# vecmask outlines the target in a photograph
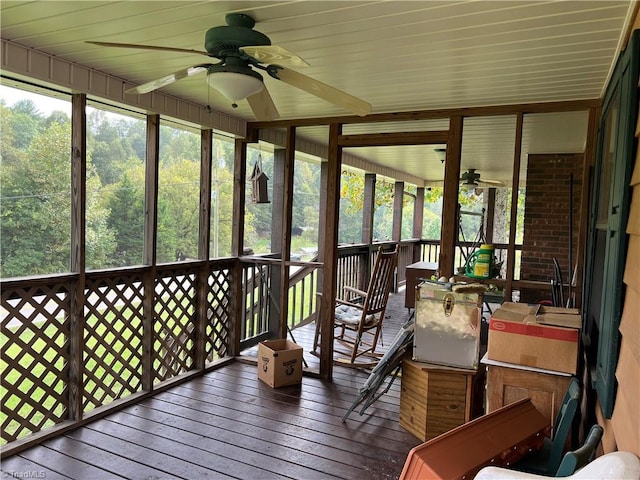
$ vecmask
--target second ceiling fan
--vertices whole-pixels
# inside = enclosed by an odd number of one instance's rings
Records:
[[[478,188],[487,187],[491,188],[503,187],[505,186],[503,182],[496,180],[485,179],[481,180],[481,176],[476,169],[470,169],[465,172],[461,175],[460,182],[461,186],[468,188]]]
[[[365,101],[336,88],[285,67],[281,64],[296,66],[309,66],[303,59],[281,47],[272,45],[270,39],[264,34],[253,29],[255,22],[253,18],[240,12],[226,15],[225,21],[228,25],[210,28],[205,35],[205,51],[148,45],[94,41],[88,41],[87,43],[105,47],[132,48],[203,55],[218,59],[218,63],[204,63],[193,65],[126,91],[126,93],[137,94],[144,94],[166,86],[187,77],[206,72],[208,83],[228,98],[233,101],[233,106],[237,106],[236,102],[246,98],[257,120],[274,120],[279,118],[279,113],[263,81],[263,77],[257,70],[265,71],[269,76],[321,98],[357,115],[363,116],[371,113],[371,105]]]

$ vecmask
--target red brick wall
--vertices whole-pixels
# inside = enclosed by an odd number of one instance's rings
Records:
[[[583,167],[583,153],[578,154],[532,154],[528,156],[524,221],[524,232],[521,263],[521,279],[548,282],[553,278],[553,257],[558,260],[562,273],[564,283],[568,285],[573,269],[569,264],[570,204],[570,177],[573,173],[573,202],[572,206],[573,218],[572,263],[576,263],[576,250],[579,234],[580,199]],[[551,297],[549,292],[543,293],[536,291],[521,291],[520,302],[534,302]]]

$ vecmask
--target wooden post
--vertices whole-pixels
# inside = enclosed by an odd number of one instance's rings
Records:
[[[403,211],[404,189],[404,182],[397,181],[394,185],[394,202],[393,211],[392,234],[392,240],[399,245],[402,237],[402,219]]]
[[[280,299],[280,317],[279,338],[287,338],[288,306],[289,277],[290,269],[289,265],[291,250],[292,205],[293,201],[294,177],[295,151],[296,129],[294,126],[288,126],[287,130],[284,171],[284,194],[283,198],[284,202],[282,211],[283,221],[281,233],[282,243]]]
[[[363,211],[362,236],[362,243],[369,245],[371,245],[373,241],[373,232],[374,216],[375,202],[376,174],[370,173],[366,173],[364,179]]]
[[[320,377],[326,380],[332,380],[333,364],[333,353],[334,301],[336,294],[336,281],[338,248],[337,250],[341,165],[342,149],[337,142],[342,130],[342,125],[338,123],[331,123],[329,131],[327,190],[325,225],[325,240],[323,260],[324,269],[320,315],[321,328],[320,355]]]
[[[404,193],[404,182],[400,182],[396,181],[394,185],[394,204],[393,211],[392,234],[392,238],[396,245],[399,252],[402,239],[402,225],[403,215]],[[394,275],[392,290],[395,294],[398,290],[397,270]]]
[[[279,267],[275,265],[270,269],[269,284],[269,311],[268,328],[270,336],[274,338],[283,338],[280,325],[281,321],[282,295],[283,289],[282,274],[283,276],[282,264],[284,257],[283,252],[285,240],[285,192],[286,149],[278,148],[274,150],[273,159],[272,219],[271,232],[271,252],[278,255],[281,263]]]
[[[194,365],[196,369],[203,369],[206,362],[206,328],[209,308],[208,299],[208,284],[210,251],[211,211],[212,171],[213,133],[211,129],[201,131],[200,193],[199,224],[198,251],[198,259],[205,261],[199,269],[196,285],[195,328],[193,334],[195,353]]]
[[[457,226],[458,192],[460,173],[460,166],[462,139],[463,118],[459,115],[450,117],[450,127],[446,154],[442,220],[441,227],[441,246],[439,262],[439,274],[448,278],[454,274],[455,251],[457,240]]]
[[[576,248],[576,272],[577,286],[582,290],[579,295],[575,295],[575,307],[580,308],[582,304],[582,300],[584,293],[584,286],[582,283],[587,235],[589,228],[589,211],[590,207],[589,194],[592,189],[592,184],[589,180],[595,161],[597,149],[598,127],[601,111],[601,107],[591,107],[589,111],[587,138],[585,149],[585,156],[583,164],[582,183],[580,202],[580,210],[578,231],[579,233]],[[570,266],[570,270],[569,283],[573,272],[573,266]],[[577,293],[575,288],[571,291]]]
[[[507,253],[506,280],[505,295],[505,301],[511,301],[512,297],[512,291],[515,263],[515,242],[517,222],[517,213],[519,186],[521,150],[522,144],[523,122],[523,112],[517,113],[516,134],[514,150],[513,170],[511,204],[509,238],[509,243]]]
[[[211,205],[212,181],[213,131],[209,129],[201,131],[201,147],[200,192],[199,225],[198,250],[198,259],[203,260],[208,260],[210,256]]]
[[[233,257],[239,257],[243,255],[244,245],[244,223],[246,196],[245,190],[246,176],[246,166],[247,144],[251,140],[247,139],[236,139],[234,146],[234,178],[233,201],[233,216],[232,241],[231,252]]]
[[[318,242],[317,262],[324,263],[325,245],[326,245],[325,236],[325,226],[328,221],[334,222],[334,218],[326,215],[327,201],[328,164],[328,163],[323,161],[320,166],[320,182],[319,207]],[[316,348],[318,344],[319,334],[321,334],[321,321],[322,299],[319,295],[317,298],[316,330],[314,338],[314,345],[313,351],[316,352]],[[317,271],[317,280],[316,293],[320,293],[323,291],[324,279],[324,269],[320,267]]]
[[[366,173],[364,181],[363,215],[362,230],[362,242],[368,246],[366,253],[359,256],[358,269],[358,281],[357,288],[366,292],[371,274],[371,256],[373,237],[374,222],[375,202],[376,174]]]
[[[485,230],[485,235],[486,243],[491,244],[493,243],[493,234],[494,228],[495,210],[496,188],[489,188],[487,191],[487,202],[485,224],[484,226]]]
[[[416,196],[414,203],[413,222],[413,231],[412,235],[414,239],[422,239],[422,234],[424,218],[424,211],[425,187],[417,187]],[[421,260],[421,243],[414,243],[412,255],[412,263],[417,262]]]
[[[71,210],[71,271],[78,274],[77,281],[71,286],[69,308],[70,331],[69,346],[69,384],[68,409],[69,419],[75,421],[81,420],[83,416],[83,387],[84,361],[83,356],[84,334],[84,318],[86,253],[85,249],[86,223],[86,94],[73,94],[72,99],[72,119]]]
[[[145,264],[151,266],[144,275],[144,287],[145,293],[143,303],[143,339],[144,351],[142,359],[142,379],[143,389],[147,391],[153,390],[154,373],[153,369],[154,311],[155,295],[157,228],[158,177],[159,165],[159,146],[160,116],[156,115],[147,115],[146,130],[147,134],[146,141],[145,200],[144,235],[143,257]]]
[[[320,183],[319,206],[318,250],[318,262],[324,262],[325,238],[325,231],[327,222],[333,222],[336,218],[327,216],[327,199],[328,177],[328,162],[322,162],[320,168]],[[322,275],[322,268],[319,271],[319,282]],[[320,284],[318,288],[321,292]]]
[[[247,143],[244,139],[236,139],[234,151],[234,177],[233,200],[232,251],[232,256],[239,257],[243,255],[244,245],[244,220],[246,165]],[[244,300],[242,289],[242,266],[238,260],[232,271],[232,279],[231,283],[233,304],[232,311],[233,326],[231,344],[231,350],[230,355],[233,356],[240,354],[241,324],[243,320]]]

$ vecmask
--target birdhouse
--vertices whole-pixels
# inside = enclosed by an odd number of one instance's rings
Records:
[[[252,186],[252,202],[257,204],[264,203],[269,203],[267,187],[268,176],[264,172],[261,167],[260,163],[256,162],[254,166],[253,171],[251,176]]]

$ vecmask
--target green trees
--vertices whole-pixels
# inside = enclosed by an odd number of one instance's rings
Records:
[[[12,108],[2,107],[3,126],[2,139],[2,200],[0,217],[2,230],[1,255],[1,275],[7,277],[67,272],[70,268],[71,228],[71,128],[69,116],[63,111],[54,111],[46,117],[40,113],[32,100],[20,100]],[[102,184],[95,168],[90,163],[87,169],[86,258],[88,268],[102,268],[109,263],[115,250],[115,232],[107,225],[108,210],[101,200],[100,195]]]
[[[53,122],[45,126],[45,117],[32,108],[26,109],[28,102],[18,102],[16,111],[3,107],[2,156],[2,201],[0,215],[2,239],[0,243],[1,273],[3,277],[62,272],[69,270],[70,240],[70,124],[67,118],[65,123]]]
[[[130,265],[143,264],[144,196],[143,184],[139,182],[144,178],[143,171],[137,171],[138,175],[133,175],[137,172],[125,172],[119,184],[113,187],[106,201],[108,211],[107,220],[107,227],[118,234],[114,236],[116,244],[114,254],[110,262],[111,266],[118,267]]]
[[[66,272],[70,270],[71,244],[71,143],[70,102],[55,100],[62,108],[45,115],[38,110],[39,100],[48,105],[51,99],[3,86],[3,93],[10,92],[6,98],[20,99],[10,106],[1,101],[2,131],[0,136],[2,167],[0,171],[2,186],[0,204],[0,274],[3,278]],[[87,269],[115,268],[142,264],[144,243],[146,122],[142,119],[87,107],[87,155],[85,248]],[[161,126],[159,178],[157,262],[169,262],[197,256],[200,198],[200,136],[197,131],[188,131],[164,122]],[[212,199],[211,256],[230,255],[233,205],[233,142],[218,135],[214,140]]]
[[[158,196],[158,234],[157,257],[159,263],[176,261],[188,258],[197,258],[199,210],[199,196],[200,160],[198,156],[195,160],[185,158],[162,164],[160,172],[160,180]]]

